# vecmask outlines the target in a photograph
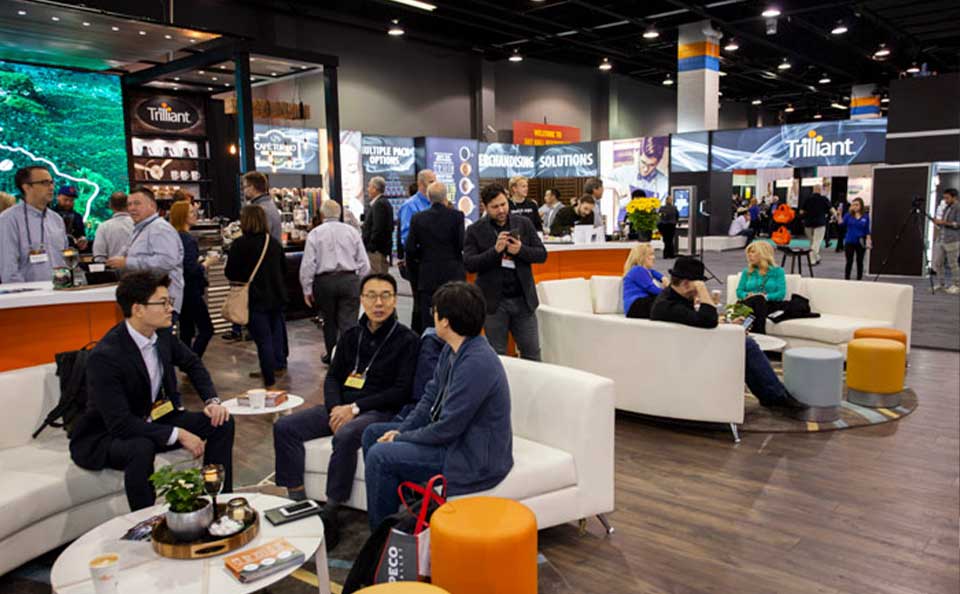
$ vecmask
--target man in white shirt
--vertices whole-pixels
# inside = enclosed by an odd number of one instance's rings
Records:
[[[24,200],[0,213],[0,282],[7,283],[52,281],[53,268],[65,266],[62,252],[67,246],[66,232],[62,217],[48,207],[53,197],[54,180],[46,167],[30,166],[18,170],[15,174],[15,183]]]
[[[737,210],[738,215],[732,222],[729,228],[728,235],[732,237],[735,236],[746,236],[748,244],[754,237],[754,232],[750,227],[751,216],[748,209],[744,208],[741,208]]]
[[[326,352],[321,361],[326,364],[330,364],[330,357],[340,335],[347,330],[357,325],[360,303],[360,279],[369,272],[370,266],[360,232],[353,227],[340,221],[341,206],[333,200],[325,200],[321,206],[322,224],[313,229],[307,237],[299,275],[305,302],[311,307],[316,303],[324,322],[323,329]]]
[[[134,227],[134,222],[131,216],[127,211],[127,195],[122,192],[118,191],[111,194],[109,201],[110,207],[114,214],[110,219],[101,223],[97,229],[92,251],[95,261],[102,262],[109,258],[123,255],[123,251],[129,243]]]

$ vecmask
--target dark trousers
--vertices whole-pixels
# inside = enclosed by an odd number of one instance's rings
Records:
[[[639,319],[650,319],[650,315],[653,303],[657,299],[653,296],[648,296],[635,299],[631,304],[626,314],[626,318]]]
[[[207,305],[202,294],[189,295],[185,293],[179,319],[179,337],[195,353],[202,358],[207,346],[213,335],[214,330]]]
[[[284,340],[285,332],[282,312],[280,309],[264,312],[251,309],[248,324],[248,329],[256,345],[261,374],[265,386],[270,387],[275,383],[275,370],[286,368],[286,358],[284,354]]]
[[[417,294],[418,307],[420,316],[420,332],[429,327],[434,327],[434,321],[432,311],[432,299],[433,291],[418,291]]]
[[[393,413],[373,410],[364,412],[342,427],[334,435],[329,425],[329,414],[324,406],[317,406],[289,416],[283,417],[274,424],[273,432],[275,452],[276,484],[288,488],[304,486],[305,453],[304,442],[322,437],[333,435],[333,449],[328,465],[326,492],[327,499],[342,503],[350,498],[357,462],[357,456],[364,430],[373,423],[385,422],[393,417]]]
[[[783,310],[786,305],[786,301],[775,301],[769,300],[761,295],[753,295],[741,301],[753,309],[754,322],[750,329],[751,332],[757,334],[766,334],[766,322],[770,313]]]
[[[136,437],[127,439],[113,439],[110,444],[107,464],[110,468],[124,471],[124,484],[130,509],[134,511],[155,505],[156,496],[148,477],[154,472],[154,458],[156,453],[174,450],[181,447],[179,443],[169,446],[157,447],[151,439],[144,437]],[[225,479],[222,492],[232,492],[232,451],[234,436],[234,423],[232,418],[219,427],[213,427],[208,416],[201,412],[174,411],[157,421],[157,423],[183,428],[206,441],[203,459],[204,464],[222,464],[225,469]]]
[[[535,312],[529,308],[523,297],[501,298],[495,313],[487,313],[484,328],[487,339],[496,352],[501,355],[505,355],[507,351],[508,334],[512,334],[522,358],[535,361],[541,361],[541,351],[539,343],[538,324]]]
[[[854,257],[856,258],[857,280],[862,280],[863,276],[863,263],[866,250],[865,246],[859,241],[851,243],[846,243],[844,246],[846,262],[845,265],[845,279],[850,281]]]
[[[752,241],[755,235],[755,231],[752,229],[745,229],[740,231],[737,235],[746,237],[749,244]]]
[[[331,355],[340,335],[347,330],[358,324],[359,308],[359,284],[360,280],[355,273],[333,273],[314,276],[313,293],[323,321],[323,329],[325,346],[327,355]]]
[[[362,439],[364,456],[368,519],[371,530],[375,530],[385,518],[398,510],[400,502],[397,492],[399,485],[406,481],[423,484],[436,475],[442,473],[446,452],[445,447],[402,442],[376,443],[385,432],[398,428],[400,423],[378,423],[369,426],[364,432]]]
[[[676,229],[676,223],[660,223],[658,226],[664,245],[663,252],[663,259],[671,259],[676,257],[675,235]]]
[[[843,224],[837,224],[837,239],[836,252],[840,252],[844,250],[844,239],[846,232],[846,226]]]
[[[786,389],[773,370],[765,354],[756,342],[748,336],[744,339],[746,343],[745,370],[745,382],[750,390],[757,398],[764,407],[780,405],[783,401]]]
[[[408,280],[410,284],[413,297],[413,305],[410,328],[419,335],[423,333],[423,315],[421,301],[419,297],[418,282],[418,274],[415,266],[413,267],[408,267]],[[428,309],[432,303],[428,303]]]

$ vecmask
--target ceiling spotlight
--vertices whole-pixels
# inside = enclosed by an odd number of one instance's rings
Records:
[[[213,75],[212,80],[215,81],[219,80],[218,77],[214,76]]]
[[[876,58],[885,58],[891,54],[891,49],[887,48],[885,44],[881,44],[878,50],[874,52],[873,56]]]
[[[816,113],[813,117],[813,119],[822,119],[822,114],[818,113]]]
[[[739,46],[735,39],[731,38],[725,46],[724,50],[729,52],[733,52],[739,50]]]
[[[662,82],[662,85],[667,86],[672,86],[674,83],[674,81],[669,73],[666,77]]]
[[[56,16],[52,16],[51,19],[51,20],[56,22],[60,21],[60,17]]]
[[[168,34],[165,34],[164,37],[166,40],[170,40],[172,39],[172,35]]]
[[[27,14],[27,12],[23,10],[18,10],[17,14],[20,16],[26,16]]]
[[[118,26],[112,26],[111,29],[112,31],[117,32],[120,30]]]
[[[793,104],[789,104],[784,110],[785,113],[792,113],[796,110],[795,109],[792,105]]]
[[[198,74],[203,75],[205,74],[205,71],[204,70],[200,70],[199,69]]]
[[[880,102],[884,104],[886,104],[890,102],[890,98],[887,96],[885,96],[881,98]]]
[[[718,71],[718,75],[722,77],[724,77],[728,75],[728,73],[724,71]]]
[[[915,61],[906,71],[909,74],[916,74],[920,72],[920,68],[917,65]]]
[[[521,62],[523,59],[522,55],[520,55],[518,50],[515,49],[512,55],[510,56],[509,56],[508,60],[512,62]]]
[[[777,67],[780,70],[787,70],[791,68],[792,67],[789,61],[785,58],[783,60]]]
[[[88,27],[92,24],[89,22],[84,21],[82,24],[83,26]]]
[[[403,28],[399,26],[399,22],[397,19],[391,20],[392,24],[388,30],[388,35],[397,37],[401,36],[405,34],[405,32]]]
[[[309,68],[306,66],[302,65],[298,67],[300,68],[298,69],[302,70],[306,70]]]
[[[599,64],[598,68],[602,71],[610,71],[613,67],[611,63],[609,62],[608,58],[604,58],[602,62]]]
[[[755,99],[751,101],[752,105],[757,106],[762,104],[762,100],[760,99]]]
[[[722,91],[718,91],[718,96],[723,96],[723,95]]]
[[[652,24],[647,27],[642,36],[645,39],[654,39],[659,38],[660,34]]]
[[[833,102],[832,104],[831,102],[831,107],[836,108],[834,109],[846,110],[847,108],[846,106],[838,103],[837,102]]]
[[[419,0],[390,0],[390,1],[412,7],[427,11],[434,11],[438,6]]]
[[[819,79],[818,83],[821,84],[826,85],[824,84],[829,84],[832,82],[828,75],[824,74],[821,79]]]
[[[276,76],[279,75],[275,72],[271,72],[270,75],[272,76]]]
[[[175,90],[179,90],[179,86],[175,86],[177,85],[173,86],[174,91]]]
[[[222,70],[226,70],[227,68],[227,66],[225,65],[221,65],[218,67]]]
[[[209,91],[213,91],[214,90],[213,87],[207,87],[208,92]]]
[[[844,34],[848,32],[848,28],[844,25],[842,21],[838,21],[835,27],[831,31],[831,35],[840,35]]]
[[[180,77],[174,77],[175,82],[176,81],[179,81],[180,79]]]
[[[764,18],[775,18],[780,16],[781,12],[778,7],[774,6],[769,6],[761,13]]]
[[[190,38],[189,41],[191,43],[196,43],[197,41],[196,39],[192,38]]]
[[[140,34],[138,35],[145,36],[147,34],[146,31],[141,30],[137,32]]]

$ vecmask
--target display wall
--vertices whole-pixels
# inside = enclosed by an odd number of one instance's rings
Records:
[[[0,61],[0,190],[15,194],[14,175],[17,169],[31,165],[44,165],[51,171],[57,185],[68,184],[77,186],[79,195],[74,209],[82,213],[87,224],[87,234],[92,238],[98,224],[112,215],[108,207],[108,196],[116,190],[128,190],[128,171],[121,86],[119,77],[63,69],[25,65]]]

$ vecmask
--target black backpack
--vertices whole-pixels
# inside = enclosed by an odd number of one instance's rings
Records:
[[[43,429],[48,426],[63,428],[70,437],[77,421],[81,418],[87,407],[86,365],[92,348],[95,343],[90,342],[79,350],[56,353],[55,358],[60,389],[60,398],[58,403],[48,414],[42,425],[31,436],[36,439]]]

